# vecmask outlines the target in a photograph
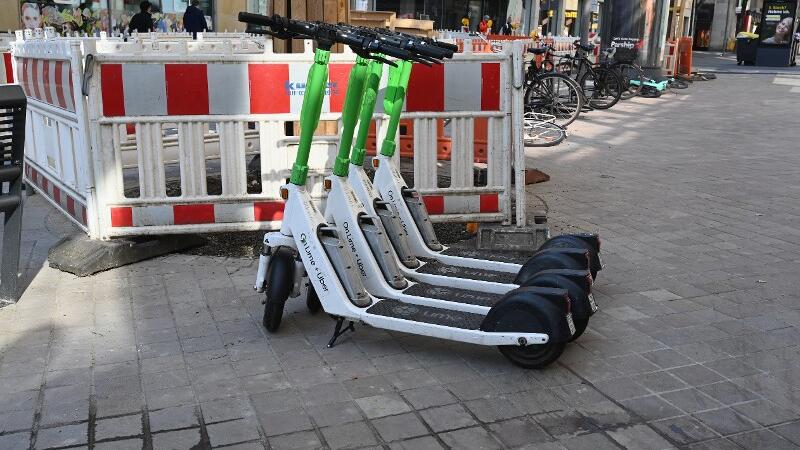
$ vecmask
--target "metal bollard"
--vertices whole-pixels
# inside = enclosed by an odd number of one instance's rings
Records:
[[[24,149],[26,110],[27,100],[22,88],[17,85],[0,86],[0,212],[4,213],[4,222],[2,252],[2,261],[0,265],[0,303],[14,303],[17,299],[17,283],[19,264],[23,206],[21,191]]]

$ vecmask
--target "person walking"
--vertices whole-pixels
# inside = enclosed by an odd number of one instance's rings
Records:
[[[505,23],[501,29],[501,34],[506,35],[511,35],[513,31],[512,22],[511,17],[507,17],[507,19]]]
[[[142,1],[140,4],[140,12],[135,14],[132,18],[129,24],[129,32],[132,33],[135,31],[139,33],[145,33],[154,31],[154,26],[152,16],[150,12],[152,8],[150,1]]]
[[[190,5],[186,9],[183,18],[184,27],[186,31],[192,33],[193,39],[197,39],[197,32],[204,32],[208,30],[208,28],[203,11],[197,7],[200,3],[199,0],[192,0]]]

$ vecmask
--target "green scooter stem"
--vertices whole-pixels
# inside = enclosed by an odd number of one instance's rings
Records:
[[[314,133],[318,125],[327,83],[330,51],[318,48],[315,50],[314,63],[309,71],[303,101],[300,117],[300,140],[296,158],[292,168],[290,182],[296,185],[303,186],[307,180],[309,154]]]
[[[396,144],[395,140],[408,84],[409,82],[412,65],[411,61],[398,61],[398,66],[390,68],[389,81],[384,100],[384,110],[389,116],[389,121],[386,130],[385,137],[381,146],[380,154],[389,157],[393,156],[396,150]]]
[[[383,64],[375,60],[369,61],[367,78],[365,82],[359,117],[359,127],[355,142],[350,157],[350,161],[353,165],[362,166],[365,158],[365,148],[368,135],[377,98],[377,94],[383,70]]]
[[[364,92],[364,86],[367,74],[369,60],[358,56],[355,65],[350,72],[342,114],[342,128],[339,145],[339,149],[333,170],[333,174],[342,177],[347,176],[350,162],[349,156],[354,134],[355,128],[358,122],[359,112],[361,105]]]

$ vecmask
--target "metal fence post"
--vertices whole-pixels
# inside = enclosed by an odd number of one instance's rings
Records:
[[[21,87],[17,85],[0,86],[0,212],[4,213],[4,223],[2,253],[2,262],[0,266],[0,303],[14,303],[17,299],[17,282],[19,267],[23,206],[21,191],[24,149],[26,109],[27,99]]]

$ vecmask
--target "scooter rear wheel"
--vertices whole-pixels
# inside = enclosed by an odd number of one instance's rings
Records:
[[[521,367],[529,369],[541,369],[558,359],[565,349],[566,343],[548,343],[541,345],[517,346],[498,346],[499,351],[514,364]]]
[[[489,332],[520,332],[541,333],[549,335],[548,343],[543,344],[521,345],[508,345],[498,346],[499,351],[515,365],[529,369],[541,369],[555,361],[562,353],[570,336],[570,332],[567,328],[564,313],[569,310],[568,306],[557,306],[535,293],[528,288],[522,287],[509,292],[488,313],[481,326],[481,330]]]
[[[294,279],[293,275],[294,267],[294,259],[292,255],[288,250],[278,249],[270,260],[267,272],[266,300],[262,323],[269,332],[275,332],[279,328],[281,321],[285,303],[291,292]]]
[[[588,293],[575,283],[565,277],[556,275],[552,276],[547,275],[543,276],[537,274],[525,282],[522,286],[558,288],[565,289],[569,292],[571,303],[571,309],[575,331],[569,341],[570,342],[575,340],[583,334],[588,326],[589,318],[592,313],[588,298]]]
[[[602,263],[599,254],[598,248],[586,239],[576,235],[565,234],[563,235],[555,236],[551,238],[542,245],[539,250],[544,250],[550,248],[582,248],[589,251],[590,259],[590,269],[593,279],[596,279],[597,272],[602,269]]]

